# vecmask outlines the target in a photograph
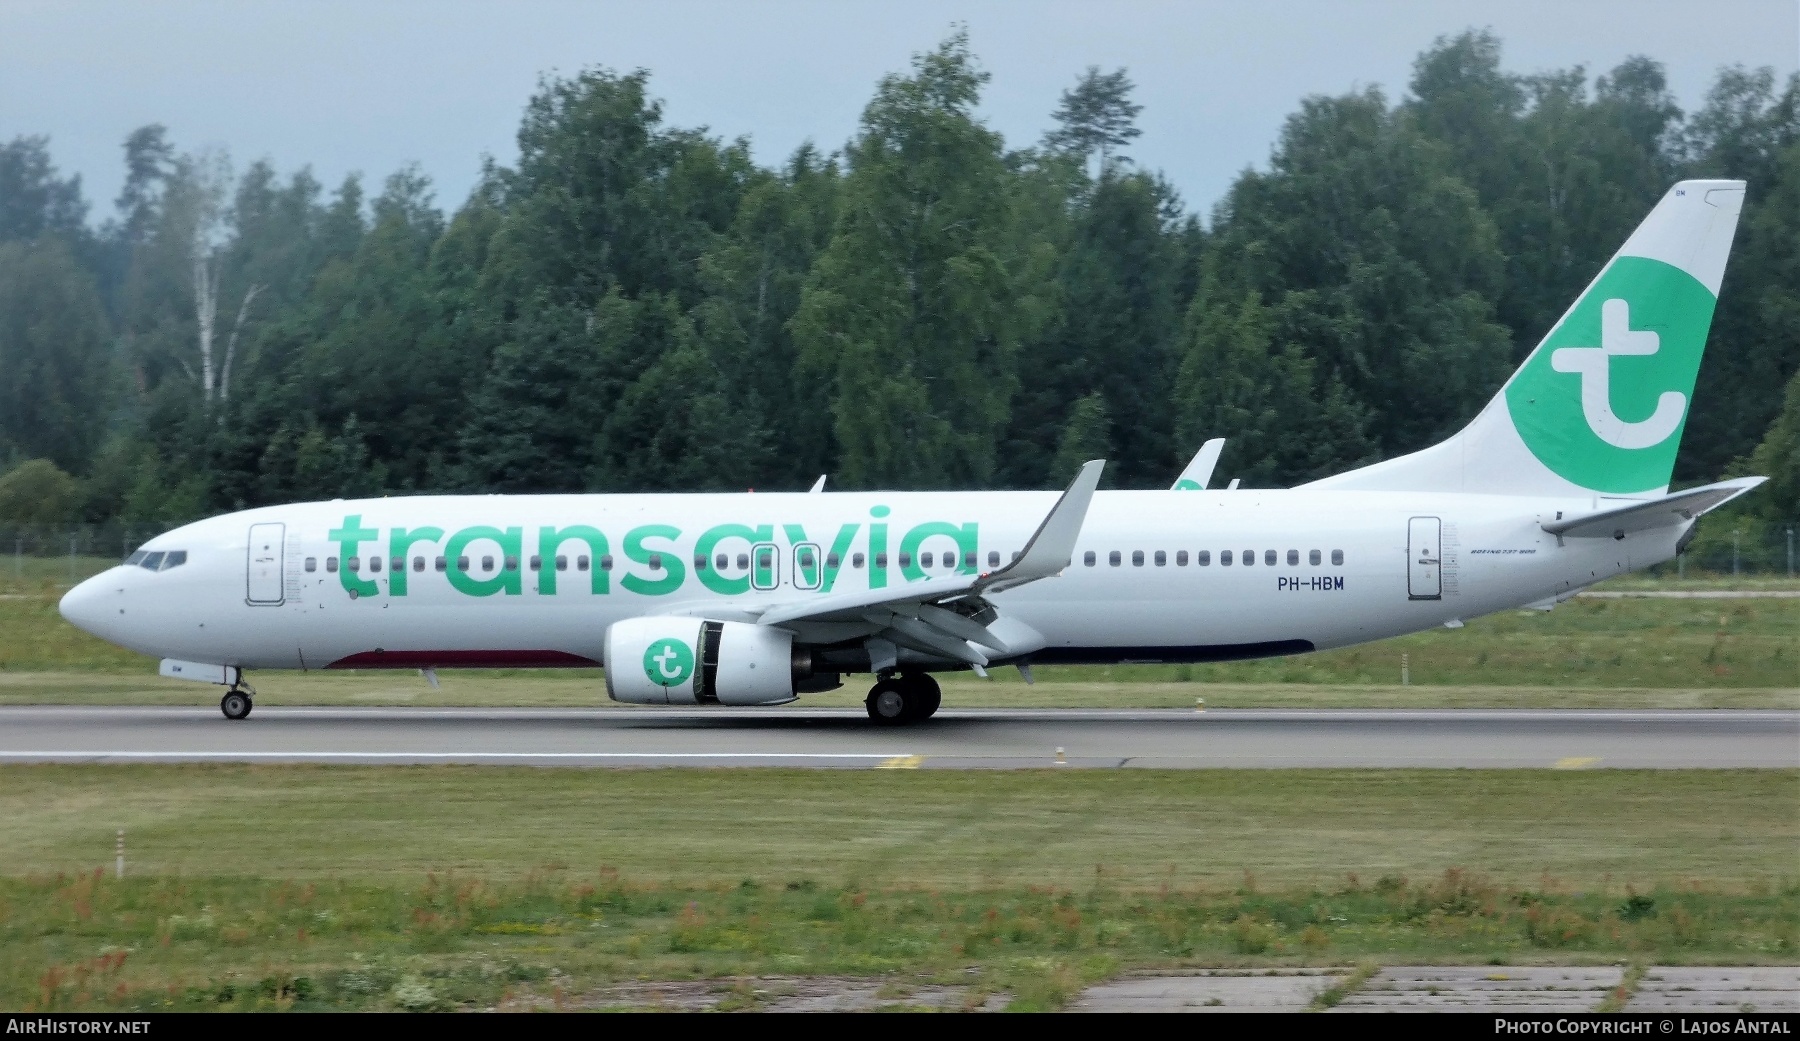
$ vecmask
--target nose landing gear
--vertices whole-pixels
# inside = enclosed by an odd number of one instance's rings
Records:
[[[872,688],[865,702],[868,714],[875,722],[886,725],[900,725],[929,719],[941,705],[941,689],[935,680],[927,674],[915,673],[882,678]]]
[[[253,708],[253,689],[240,683],[240,685],[234,686],[221,698],[220,707],[224,716],[231,720],[242,720],[250,714]]]

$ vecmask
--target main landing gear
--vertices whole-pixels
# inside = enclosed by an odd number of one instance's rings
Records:
[[[941,705],[941,690],[936,681],[928,674],[916,673],[884,677],[873,686],[865,702],[869,717],[876,722],[887,725],[899,725],[929,719]]]
[[[220,702],[221,711],[228,720],[242,720],[250,714],[253,708],[253,689],[240,681],[223,695]]]

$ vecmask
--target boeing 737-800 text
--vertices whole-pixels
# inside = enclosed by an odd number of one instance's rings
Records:
[[[1440,626],[1506,608],[1552,605],[1596,581],[1673,558],[1701,514],[1761,483],[1752,477],[1669,494],[1669,479],[1741,205],[1743,182],[1690,180],[1674,186],[1483,411],[1460,434],[1425,450],[1289,490],[1206,490],[1218,445],[1211,442],[1170,491],[1096,491],[1103,463],[1088,462],[1065,492],[904,492],[421,496],[323,502],[253,509],[186,525],[147,542],[124,563],[75,587],[60,604],[70,622],[113,643],[163,659],[162,674],[220,683],[227,717],[250,714],[247,670],[494,667],[604,666],[607,694],[628,703],[773,705],[841,685],[843,673],[874,673],[868,713],[890,724],[930,717],[940,700],[931,672],[1041,663],[1226,660],[1313,652]]]

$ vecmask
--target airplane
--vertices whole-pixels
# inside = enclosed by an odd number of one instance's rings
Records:
[[[607,695],[631,704],[763,706],[842,686],[844,674],[872,673],[867,714],[881,725],[924,721],[942,704],[934,673],[1062,663],[1211,662],[1310,653],[1447,625],[1508,608],[1549,607],[1604,579],[1672,559],[1690,539],[1698,517],[1763,482],[1755,476],[1669,493],[1675,456],[1745,191],[1743,181],[1691,180],[1675,184],[1489,403],[1466,427],[1437,446],[1289,489],[1207,490],[1217,446],[1173,490],[1096,490],[1104,462],[1088,461],[1063,492],[828,492],[723,494],[432,495],[319,502],[249,509],[183,526],[151,539],[121,564],[76,586],[60,601],[61,614],[86,632],[161,660],[160,674],[221,685],[223,715],[244,720],[254,707],[247,673],[264,669],[418,669],[434,684],[439,668],[603,666]]]

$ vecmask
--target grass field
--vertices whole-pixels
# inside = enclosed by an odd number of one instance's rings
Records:
[[[1022,684],[1015,670],[996,670],[990,683],[959,675],[946,682],[947,703],[953,706],[1183,707],[1202,696],[1215,707],[1348,706],[1385,707],[1800,707],[1800,599],[1631,599],[1575,599],[1550,612],[1509,612],[1471,621],[1461,630],[1436,630],[1365,646],[1286,659],[1192,666],[1042,667],[1035,687]],[[55,604],[63,584],[48,574],[0,584],[0,704],[206,704],[216,699],[211,688],[156,679],[154,662],[81,633],[59,618]],[[265,673],[252,677],[265,704],[360,704],[581,706],[605,700],[600,676],[587,671],[443,673],[444,689],[435,692],[412,673],[311,674]],[[863,690],[860,682],[838,692],[802,698],[798,708],[859,704]],[[1408,658],[1411,686],[1400,686],[1402,654]],[[1687,589],[1719,589],[1724,584],[1688,582]]]
[[[537,1003],[592,1004],[616,980],[831,974],[950,980],[1008,994],[1016,1007],[1053,1007],[1087,981],[1135,968],[1213,965],[1592,962],[1793,963],[1800,936],[1800,771],[1307,771],[914,773],[735,770],[582,771],[458,768],[32,766],[0,768],[0,1006],[19,1008],[475,1008]],[[111,879],[114,828],[127,828],[128,878]]]

